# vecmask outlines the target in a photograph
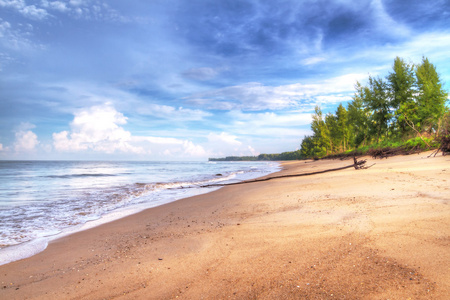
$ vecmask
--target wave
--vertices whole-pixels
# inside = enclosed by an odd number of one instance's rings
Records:
[[[133,164],[120,163],[109,168],[107,166],[94,164],[92,168],[81,168],[88,163],[83,162],[82,165],[75,164],[68,170],[65,163],[60,167],[37,169],[47,171],[33,174],[30,188],[24,188],[24,185],[2,186],[4,190],[1,195],[21,191],[14,197],[16,201],[1,208],[0,213],[0,264],[7,253],[18,253],[12,257],[7,257],[11,261],[32,255],[43,250],[47,241],[54,238],[53,233],[59,231],[63,233],[74,232],[110,221],[112,217],[117,218],[183,198],[209,192],[221,186],[207,186],[216,183],[232,183],[250,179],[276,171],[277,167],[273,165],[250,163],[241,164],[201,163],[174,163],[170,164],[152,163],[148,169],[149,163]],[[49,191],[45,192],[40,188],[41,184]],[[22,246],[33,248],[24,251]]]
[[[228,175],[216,174],[214,178],[209,178],[201,180],[191,181],[178,181],[162,183],[147,183],[149,184],[141,183],[136,183],[135,185],[142,188],[143,186],[146,191],[156,191],[172,189],[196,188],[200,188],[209,184],[225,181],[229,181],[235,178],[236,175],[244,173],[244,171],[239,171],[237,172],[233,172]]]
[[[68,179],[73,178],[92,177],[111,177],[118,176],[118,174],[104,174],[100,173],[96,174],[91,174],[88,173],[84,174],[76,174],[58,175],[47,175],[42,177],[49,178],[66,178]]]

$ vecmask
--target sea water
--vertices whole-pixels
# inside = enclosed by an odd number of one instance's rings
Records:
[[[153,207],[187,197],[212,191],[218,187],[201,187],[206,185],[236,182],[260,177],[279,170],[279,164],[271,162],[144,162],[70,161],[0,161],[0,265],[33,255],[45,249],[49,241],[77,231],[83,230]]]

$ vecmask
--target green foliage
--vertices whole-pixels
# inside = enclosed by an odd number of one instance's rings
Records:
[[[389,127],[392,116],[390,112],[390,100],[389,96],[388,85],[386,81],[379,77],[375,78],[369,76],[369,87],[366,87],[365,97],[363,100],[366,107],[369,112],[369,135],[376,137],[377,141],[383,138],[388,137],[389,133]]]
[[[337,109],[336,114],[336,127],[337,125],[335,137],[336,135],[336,140],[335,145],[339,145],[340,151],[346,151],[350,134],[350,129],[348,125],[348,113],[347,111],[342,104],[340,104]]]
[[[333,147],[333,143],[332,143],[330,130],[323,119],[322,111],[317,105],[315,108],[315,113],[313,116],[313,120],[311,126],[313,133],[313,140],[314,146],[313,150],[314,156],[318,156],[320,157],[328,154],[328,150]]]
[[[426,150],[430,148],[427,146],[430,145],[434,148],[438,147],[438,145],[436,141],[434,139],[425,137],[423,138],[419,137],[415,137],[408,140],[402,145],[408,150],[416,148],[417,149],[418,148],[422,150]]]
[[[356,91],[353,97],[353,99],[348,105],[348,121],[349,137],[350,141],[349,142],[351,147],[357,147],[362,144],[366,144],[367,143],[369,128],[369,113],[364,105],[365,93],[365,89],[358,81],[355,86]]]
[[[413,123],[417,121],[417,115],[414,95],[416,92],[415,88],[416,84],[416,80],[414,74],[414,64],[407,64],[403,59],[396,57],[394,61],[393,72],[389,74],[387,78],[389,85],[391,99],[390,100],[390,105],[394,113],[394,129],[400,136],[412,131],[411,130],[407,123],[406,117],[410,119]]]
[[[444,114],[446,110],[445,103],[448,98],[448,93],[442,89],[442,84],[438,74],[434,65],[429,62],[427,58],[424,57],[421,64],[417,66],[416,71],[418,90],[417,102],[418,110],[418,117],[421,129],[426,130],[430,132],[438,129],[440,119]]]
[[[438,147],[435,141],[428,136],[450,135],[450,113],[446,105],[448,97],[448,92],[443,90],[441,81],[434,65],[429,62],[427,58],[423,58],[421,64],[415,65],[396,57],[391,71],[386,78],[368,76],[368,85],[364,86],[357,82],[355,86],[355,94],[346,108],[340,103],[335,114],[328,113],[324,118],[320,107],[316,106],[311,125],[313,135],[304,138],[301,145],[300,155],[304,158],[310,158],[321,157],[356,151],[364,153],[373,148],[379,148],[426,149],[430,147]]]

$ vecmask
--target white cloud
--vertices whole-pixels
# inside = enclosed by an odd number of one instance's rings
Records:
[[[28,6],[24,0],[0,0],[0,7],[3,7],[13,9],[27,18],[34,20],[43,20],[49,17],[53,11],[61,13],[65,13],[72,17],[79,18],[125,22],[129,21],[126,17],[122,16],[119,12],[111,8],[106,1],[80,0],[71,0],[67,3],[62,1],[53,1],[43,0],[39,2]]]
[[[249,83],[243,85],[227,87],[219,89],[196,94],[185,99],[189,102],[209,109],[254,111],[263,110],[280,110],[288,108],[293,109],[305,106],[305,103],[311,103],[312,108],[317,104],[315,100],[320,99],[321,103],[327,102],[334,103],[336,100],[336,94],[340,94],[341,101],[348,101],[353,93],[355,81],[367,78],[367,74],[359,73],[352,73],[311,83],[300,83],[278,86],[266,86],[260,83],[255,82]]]
[[[253,148],[254,147],[249,146],[248,145],[248,150],[249,150],[252,156],[257,156],[261,153],[257,151]]]
[[[3,21],[0,17],[0,38],[2,38],[8,35],[10,35],[10,31],[11,27],[10,23],[6,21]]]
[[[57,98],[60,103],[66,102],[58,108],[65,113],[72,113],[74,104],[73,99],[77,99],[76,105],[87,106],[89,105],[110,102],[118,109],[125,111],[131,115],[152,116],[158,119],[168,120],[172,122],[201,121],[208,117],[212,116],[212,114],[202,109],[195,109],[152,103],[152,99],[145,98],[114,86],[93,85],[86,82],[60,82],[46,88],[45,92],[52,98]]]
[[[27,130],[35,127],[35,126],[29,123],[23,123],[19,126],[19,130],[15,132],[15,136],[14,149],[17,152],[26,152],[33,151],[35,148],[39,143],[37,136],[37,135],[30,130]]]
[[[58,11],[63,12],[69,11],[70,9],[66,4],[66,3],[59,1],[52,1],[42,0],[42,6],[46,8],[51,9]]]
[[[179,160],[197,158],[207,158],[207,153],[203,146],[196,144],[189,140],[165,137],[137,136],[132,138],[133,142],[146,147],[153,150],[151,151],[152,157],[158,157],[159,159],[170,160]]]
[[[101,106],[94,106],[90,108],[78,111],[75,115],[74,119],[71,124],[71,133],[65,131],[53,134],[53,144],[55,149],[59,151],[73,151],[90,150],[107,153],[122,152],[140,154],[144,154],[145,150],[141,147],[134,146],[130,143],[132,134],[118,125],[126,125],[127,119],[123,114],[118,112],[108,103]]]
[[[280,113],[271,112],[257,113],[245,113],[241,111],[231,111],[226,114],[228,118],[234,121],[236,125],[245,129],[251,129],[249,131],[250,135],[253,131],[254,133],[253,129],[260,128],[265,128],[272,127],[279,128],[283,127],[290,128],[307,125],[311,123],[311,113],[307,113],[299,111],[292,111]]]
[[[285,96],[277,94],[276,87],[264,86],[263,84],[256,82],[252,82],[241,85],[232,86],[210,91],[195,94],[185,99],[191,103],[212,109],[229,110],[235,109],[250,110],[277,109],[282,109],[295,104],[295,100]]]
[[[3,151],[3,144],[0,143],[0,151]]]
[[[75,6],[80,6],[84,4],[85,4],[86,1],[82,0],[69,0],[70,5]]]
[[[70,125],[71,130],[57,133],[53,133],[53,146],[57,151],[66,152],[82,152],[91,151],[108,154],[149,155],[153,158],[170,160],[171,159],[202,158],[206,157],[207,153],[201,145],[198,145],[189,140],[170,137],[140,136],[133,136],[131,132],[126,130],[121,126],[127,124],[127,118],[113,107],[111,103],[103,104],[80,110],[76,112],[73,120]]]
[[[36,128],[36,126],[35,125],[28,122],[21,122],[19,126],[17,128],[18,131],[25,131],[30,130]]]
[[[227,132],[215,133],[212,132],[208,134],[208,143],[205,147],[208,149],[208,153],[210,157],[217,157],[234,155],[241,156],[255,155],[256,151],[252,146],[247,143],[250,141],[242,142],[238,136],[231,134]]]
[[[43,47],[40,45],[34,45],[27,37],[30,33],[30,29],[31,31],[33,26],[29,25],[23,29],[26,31],[16,30],[9,22],[4,20],[0,18],[0,46],[1,46],[7,49],[11,49],[15,51],[26,51],[33,48],[38,47]],[[4,58],[10,59],[12,58],[5,57]]]
[[[40,8],[35,5],[26,5],[25,1],[23,0],[0,0],[0,7],[2,7],[11,8],[16,10],[25,17],[28,18],[35,20],[40,20],[44,19],[48,16],[49,16],[48,12],[44,9]]]
[[[219,134],[215,133],[211,133],[208,135],[208,139],[210,143],[216,144],[217,143],[224,143],[233,146],[239,146],[243,144],[241,142],[236,139],[239,137],[226,133],[227,132],[222,132]]]
[[[230,122],[220,124],[223,133],[210,133],[208,136],[208,145],[204,147],[210,152],[210,157],[218,157],[234,155],[258,155],[261,153],[278,153],[286,151],[292,151],[299,147],[300,140],[303,136],[312,134],[309,128],[311,120],[311,113],[300,111],[276,112],[252,113],[237,111],[230,111],[225,114],[225,118]]]
[[[165,137],[159,137],[140,136],[136,137],[132,137],[132,141],[136,144],[141,145],[147,149],[151,149],[151,159],[174,160],[181,160],[197,158],[201,158],[203,159],[207,157],[207,152],[203,146],[196,144],[189,140]],[[150,151],[146,154],[150,154]]]
[[[363,50],[350,56],[341,56],[341,63],[357,66],[361,62],[371,62],[371,68],[365,66],[367,74],[360,80],[367,80],[368,74],[386,76],[391,69],[394,59],[398,56],[414,63],[419,63],[423,56],[429,58],[432,63],[436,65],[439,73],[441,67],[445,67],[448,63],[449,58],[448,51],[450,47],[450,32],[428,32],[421,34],[416,34],[412,35],[403,42],[386,46],[387,45],[381,45]],[[442,79],[447,82],[450,81],[449,72],[444,72]]]
[[[239,111],[231,111],[226,114],[229,120],[233,120],[228,124],[222,126],[222,129],[239,137],[239,141],[246,145],[250,145],[259,151],[270,151],[262,149],[278,149],[277,152],[288,151],[296,146],[301,137],[305,135],[310,135],[309,125],[311,122],[311,113],[307,113],[299,111],[292,111],[280,113],[269,112],[263,113],[246,113]]]
[[[30,5],[22,8],[20,11],[25,17],[36,20],[42,20],[49,16],[48,12],[44,9],[40,8],[38,8],[34,5]]]
[[[13,8],[18,10],[24,7],[25,5],[25,4],[24,0],[0,0],[0,6],[3,7],[8,7]]]
[[[144,115],[149,115],[161,118],[169,119],[175,121],[196,121],[201,120],[206,117],[213,115],[201,110],[196,110],[188,109],[181,107],[176,108],[171,106],[155,104],[153,103],[144,103],[139,106],[138,113]]]
[[[439,66],[447,66],[449,57],[448,50],[450,47],[450,32],[436,32],[432,33],[427,33],[416,36],[407,42],[397,47],[386,48],[385,52],[392,58],[390,65],[391,66],[395,57],[398,56],[412,60],[418,64],[421,60],[422,56],[427,56],[439,69]]]
[[[314,65],[321,62],[327,60],[323,57],[317,56],[313,57],[309,57],[302,60],[301,63],[303,65],[309,66],[310,65]]]
[[[203,147],[199,145],[195,145],[193,142],[189,141],[184,141],[183,144],[183,154],[186,155],[194,157],[203,157],[207,154]]]

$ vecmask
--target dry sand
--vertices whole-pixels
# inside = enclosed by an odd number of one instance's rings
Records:
[[[159,207],[55,241],[43,252],[30,258],[0,266],[1,285],[0,298],[7,299],[241,299],[450,299],[450,156],[426,157],[428,152],[417,155],[392,157],[386,160],[369,159],[368,164],[377,163],[372,168],[365,170],[348,169],[331,173],[295,178],[287,178],[227,187],[212,193],[185,199]],[[328,161],[284,163],[285,169],[279,174],[290,174],[315,171],[349,165],[352,161]]]

